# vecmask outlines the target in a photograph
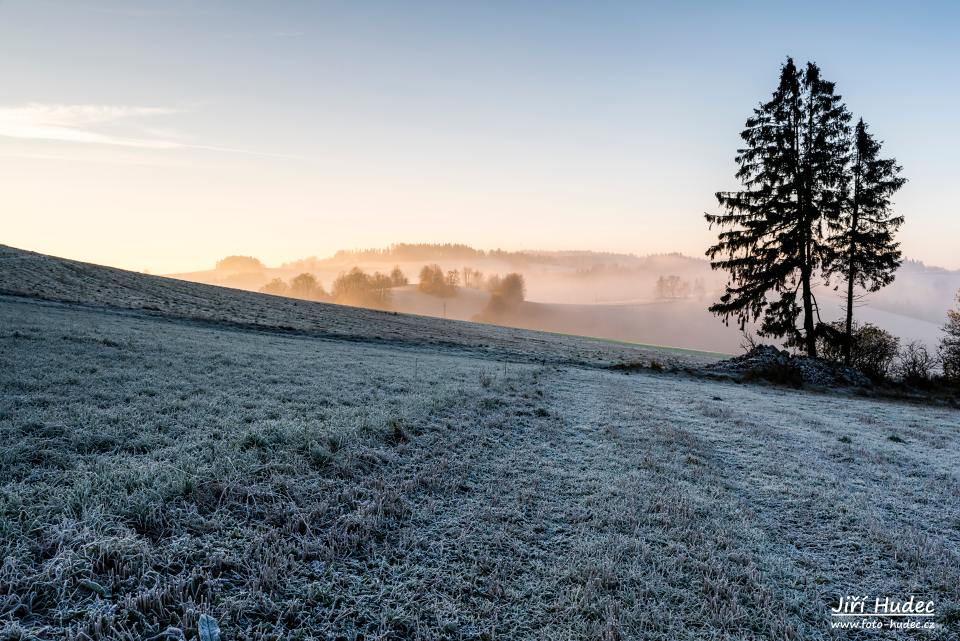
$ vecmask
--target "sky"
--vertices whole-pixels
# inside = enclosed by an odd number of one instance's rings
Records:
[[[394,2],[0,0],[0,244],[153,273],[205,270],[227,254],[254,255],[270,265],[345,248],[378,247],[397,242],[462,242],[485,249],[588,249],[643,254],[676,251],[700,257],[715,238],[702,214],[716,209],[714,191],[736,187],[734,161],[741,127],[755,105],[770,96],[785,56],[817,62],[856,116],[865,119],[910,180],[895,200],[907,222],[899,235],[905,255],[937,266],[959,269],[960,128],[957,124],[960,2]]]

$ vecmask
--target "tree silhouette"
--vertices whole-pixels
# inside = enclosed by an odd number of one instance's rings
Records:
[[[358,267],[354,267],[349,271],[341,274],[335,279],[331,290],[333,299],[338,303],[356,306],[383,309],[389,307],[391,281],[389,277],[377,271],[373,276],[367,274]]]
[[[424,266],[420,271],[418,289],[422,292],[430,295],[442,297],[450,297],[456,295],[456,287],[449,282],[440,265],[433,264]]]
[[[514,272],[502,276],[492,275],[487,279],[486,288],[490,293],[490,298],[484,309],[474,319],[485,322],[492,321],[513,310],[517,309],[524,300],[526,293],[526,287],[525,280],[522,274]]]
[[[508,304],[516,304],[522,302],[525,298],[526,290],[525,279],[520,273],[509,273],[500,280],[498,289],[493,294],[500,297]]]
[[[464,287],[476,289],[481,289],[483,286],[483,275],[482,271],[466,266],[461,269],[463,277],[463,283]]]
[[[260,292],[274,295],[285,296],[289,293],[289,285],[279,278],[275,278],[260,288]]]
[[[677,299],[688,298],[690,291],[690,284],[676,275],[661,276],[657,278],[655,289],[655,295],[657,299]]]
[[[740,135],[746,145],[737,152],[736,161],[743,190],[715,194],[724,213],[705,215],[709,225],[721,227],[717,244],[707,250],[713,269],[725,269],[730,275],[724,294],[709,309],[727,322],[733,316],[741,327],[762,317],[760,335],[786,338],[787,345],[803,347],[809,356],[816,356],[816,306],[811,279],[829,255],[828,228],[840,218],[845,200],[844,169],[847,161],[850,117],[832,83],[822,79],[819,68],[810,62],[802,72],[789,57],[781,70],[780,81],[770,100],[757,107]],[[802,314],[802,325],[797,327],[797,318]]]
[[[265,269],[264,264],[257,258],[249,256],[230,255],[216,262],[215,269],[219,271],[244,272],[255,272]]]
[[[395,287],[399,287],[404,286],[408,284],[408,279],[399,266],[400,265],[396,265],[390,273],[391,286]]]
[[[394,285],[394,279],[390,276],[376,271],[369,278],[369,285],[373,296],[376,301],[378,306],[384,307],[389,302],[390,296],[390,290]]]
[[[292,279],[290,285],[290,293],[292,297],[308,300],[321,300],[326,298],[326,293],[321,285],[313,274],[307,273],[302,273]]]
[[[896,164],[896,159],[879,159],[881,143],[870,134],[864,121],[860,119],[855,128],[850,165],[848,169],[849,195],[846,209],[835,226],[831,242],[834,252],[825,269],[827,275],[838,274],[846,280],[846,314],[842,345],[844,363],[850,366],[853,341],[853,310],[855,285],[873,293],[894,281],[894,273],[901,263],[901,251],[893,236],[905,219],[892,213],[891,196],[907,182],[899,174],[902,168]]]

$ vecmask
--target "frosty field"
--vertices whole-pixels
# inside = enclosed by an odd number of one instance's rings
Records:
[[[302,303],[303,319],[317,313],[340,323],[334,332],[305,320],[299,329],[256,322],[269,312],[281,317],[288,301],[239,292],[260,314],[243,323],[210,314],[184,319],[185,302],[170,294],[168,310],[127,309],[59,301],[47,290],[0,298],[0,638],[195,639],[201,613],[216,619],[224,639],[953,639],[960,627],[960,411],[717,381],[670,372],[617,373],[605,365],[618,359],[669,358],[670,352]],[[830,609],[842,595],[917,597],[936,601],[935,631],[842,632],[831,629]],[[377,318],[400,328],[389,342],[378,336]],[[78,285],[69,287],[83,302],[95,304]],[[5,288],[24,279],[6,269]],[[417,341],[419,323],[434,335]],[[161,290],[166,281],[136,277]],[[696,354],[678,354],[680,362],[697,362]]]

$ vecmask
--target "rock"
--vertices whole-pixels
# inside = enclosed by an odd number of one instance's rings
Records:
[[[760,378],[777,382],[801,382],[808,385],[827,387],[865,387],[871,384],[871,380],[859,371],[823,359],[792,355],[788,352],[769,345],[759,345],[743,355],[713,364],[707,367],[708,371],[730,375],[738,378],[745,377]]]

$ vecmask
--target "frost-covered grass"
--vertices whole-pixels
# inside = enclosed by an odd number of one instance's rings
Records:
[[[854,639],[830,631],[828,612],[840,594],[933,598],[940,628],[919,638],[955,639],[960,617],[960,411],[718,382],[649,371],[629,375],[601,369],[513,362],[454,346],[328,339],[18,298],[0,298],[0,623],[7,637],[100,639],[195,638],[201,613],[217,620],[224,639]],[[868,638],[901,638],[886,630]]]
[[[66,629],[80,636],[134,638],[172,626],[191,631],[203,609],[214,611],[231,638],[261,638],[273,631],[334,629],[350,609],[331,584],[343,580],[334,564],[344,564],[381,541],[409,513],[416,497],[448,482],[442,471],[451,463],[428,443],[472,420],[478,426],[514,410],[500,399],[529,376],[523,367],[344,343],[193,326],[57,305],[7,301],[0,305],[0,443],[0,548],[5,559],[0,571],[0,617],[49,638],[60,638]]]

